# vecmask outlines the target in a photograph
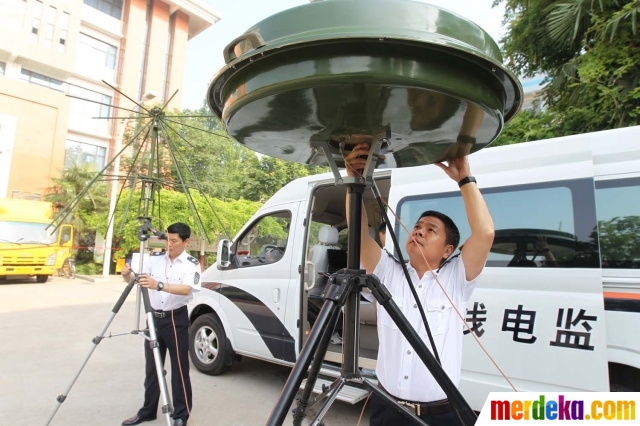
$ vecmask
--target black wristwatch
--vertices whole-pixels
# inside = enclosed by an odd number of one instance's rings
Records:
[[[162,282],[158,282],[157,287],[157,291],[162,291],[164,287],[164,283]]]
[[[476,179],[472,176],[469,176],[462,179],[458,182],[458,184],[460,188],[464,185],[468,183],[473,182],[477,183]]]

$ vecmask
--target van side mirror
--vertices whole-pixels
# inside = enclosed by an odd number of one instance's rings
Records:
[[[226,268],[231,264],[230,259],[230,254],[231,240],[224,239],[219,242],[218,246],[217,255],[217,260],[216,262],[218,267]]]

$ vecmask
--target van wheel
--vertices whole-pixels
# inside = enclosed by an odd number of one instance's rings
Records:
[[[39,283],[46,283],[48,280],[49,276],[47,275],[37,275],[36,277],[36,281]]]
[[[223,327],[218,318],[211,314],[204,314],[196,319],[190,328],[190,347],[189,351],[192,362],[199,371],[209,375],[218,375],[223,373],[227,366],[225,362],[227,355],[227,351],[231,350],[226,343],[226,335]]]

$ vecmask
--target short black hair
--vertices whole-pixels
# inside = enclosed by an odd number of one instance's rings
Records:
[[[387,223],[383,222],[379,225],[378,229],[378,233],[386,233],[386,224]]]
[[[455,251],[460,241],[460,233],[457,227],[453,221],[450,217],[438,211],[429,210],[422,213],[418,219],[417,222],[424,217],[433,217],[437,218],[443,222],[445,226],[445,231],[446,237],[445,244],[454,246],[453,247]]]
[[[190,238],[191,234],[191,229],[187,224],[178,222],[170,225],[167,229],[167,233],[174,234],[178,234],[182,241],[184,241],[189,238]]]

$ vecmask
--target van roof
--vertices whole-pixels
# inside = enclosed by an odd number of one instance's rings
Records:
[[[273,195],[264,205],[264,207],[270,207],[285,203],[305,200],[311,188],[323,184],[335,184],[335,178],[332,172],[299,178],[292,181],[287,184]],[[381,169],[375,171],[374,176],[377,178],[391,175],[391,169]],[[346,170],[340,170],[341,176],[346,176]]]
[[[487,187],[504,185],[506,181],[515,184],[538,181],[550,181],[564,179],[573,179],[614,174],[627,173],[640,169],[640,126],[589,133],[489,148],[484,149],[470,155],[469,159],[472,172],[476,177],[482,176],[481,186]],[[457,189],[450,179],[438,168],[430,165],[411,168],[394,169],[392,176],[392,186],[417,184],[417,180],[430,182],[442,181],[442,185],[449,185],[453,190]]]

